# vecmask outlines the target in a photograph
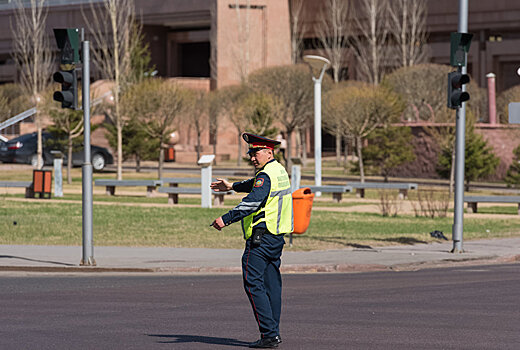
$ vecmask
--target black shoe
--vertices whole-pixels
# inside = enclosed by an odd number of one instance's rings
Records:
[[[279,335],[274,337],[270,337],[262,338],[257,341],[250,344],[249,343],[249,348],[277,348],[278,346],[282,341]]]

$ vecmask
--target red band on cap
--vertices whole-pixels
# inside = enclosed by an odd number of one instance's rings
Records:
[[[249,148],[267,148],[273,150],[274,150],[274,146],[270,143],[264,142],[257,142],[255,143],[250,143]]]

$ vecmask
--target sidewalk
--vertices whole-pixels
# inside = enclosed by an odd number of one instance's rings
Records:
[[[80,267],[79,263],[82,257],[82,246],[42,246],[0,245],[0,271],[69,272],[120,272],[205,273],[240,273],[240,266],[242,250],[230,249],[174,248],[94,247],[94,257],[98,266],[92,267]],[[283,251],[282,259],[282,271],[286,273],[295,272],[354,272],[396,270],[398,271],[458,265],[475,265],[497,263],[510,263],[520,261],[520,238],[481,240],[464,242],[464,254],[451,254],[452,241],[440,243],[394,246],[369,249],[354,248],[337,250],[302,252]]]

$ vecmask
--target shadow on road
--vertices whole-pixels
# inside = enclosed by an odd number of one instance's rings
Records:
[[[148,336],[153,337],[162,338],[166,338],[165,340],[156,342],[161,343],[199,343],[219,345],[225,345],[241,347],[248,346],[249,343],[230,338],[211,337],[203,336],[192,335],[178,334],[177,335],[171,334],[148,334]]]
[[[52,261],[41,260],[28,258],[16,256],[4,255],[0,255],[0,259],[17,259],[36,262],[42,263],[46,263],[59,265],[72,266],[76,266],[75,264],[65,263],[60,262]]]

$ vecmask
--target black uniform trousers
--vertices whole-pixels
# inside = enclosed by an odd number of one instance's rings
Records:
[[[279,326],[281,310],[281,295],[282,283],[280,271],[281,257],[283,247],[285,243],[283,235],[275,235],[265,232],[262,238],[261,245],[256,247],[252,245],[251,238],[247,239],[245,249],[242,258],[242,268],[244,288],[249,299],[262,337],[273,337],[279,335]]]

